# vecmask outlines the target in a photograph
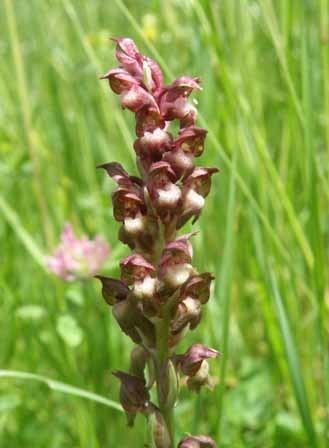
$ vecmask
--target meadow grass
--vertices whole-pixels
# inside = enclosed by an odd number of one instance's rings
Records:
[[[65,285],[45,271],[42,257],[53,248],[65,221],[70,220],[78,231],[107,236],[113,251],[104,271],[110,275],[118,275],[118,261],[128,251],[117,243],[117,228],[108,201],[113,184],[94,168],[99,163],[116,160],[133,172],[133,122],[98,76],[115,65],[112,36],[131,36],[142,51],[159,60],[168,80],[185,73],[202,77],[204,90],[197,96],[201,124],[210,131],[202,164],[221,168],[203,214],[196,226],[199,233],[194,242],[197,267],[214,272],[217,278],[202,325],[188,337],[184,345],[201,341],[223,351],[220,359],[212,363],[212,373],[220,378],[216,389],[196,396],[183,392],[177,411],[177,438],[186,431],[211,434],[223,448],[249,447],[324,448],[329,444],[328,274],[329,122],[329,0],[180,0],[154,1],[4,0],[0,7],[1,100],[0,107],[0,444],[1,448],[142,447],[145,434],[143,418],[138,418],[136,428],[127,431],[124,416],[116,406],[118,386],[110,370],[127,367],[131,344],[121,334],[100,297],[99,285],[95,281]]]

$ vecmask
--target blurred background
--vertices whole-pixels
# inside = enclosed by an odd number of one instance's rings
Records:
[[[220,378],[217,387],[198,396],[184,391],[177,412],[177,437],[187,432],[210,434],[223,447],[329,447],[328,277],[329,115],[329,0],[154,0],[150,1],[4,0],[0,7],[0,96],[0,447],[67,448],[142,447],[145,433],[143,417],[139,418],[134,429],[127,430],[124,415],[116,408],[118,386],[110,370],[127,367],[131,343],[122,336],[101,297],[99,283],[92,281],[66,283],[47,272],[43,257],[55,248],[65,222],[70,220],[78,234],[103,235],[111,245],[111,254],[103,272],[111,277],[118,274],[118,261],[128,250],[117,242],[117,227],[108,200],[114,185],[95,165],[116,160],[135,173],[132,145],[134,134],[132,113],[121,110],[117,98],[98,77],[116,64],[111,36],[128,36],[134,39],[142,51],[160,62],[168,82],[182,74],[201,76],[204,90],[195,96],[200,114],[199,123],[210,131],[201,164],[220,168],[203,214],[196,226],[199,233],[194,240],[196,267],[216,273],[217,278],[202,325],[188,337],[187,345],[200,341],[220,349],[224,355],[211,363],[212,373]],[[80,396],[91,391],[107,399],[104,405]],[[55,380],[80,389],[73,389],[47,380]]]

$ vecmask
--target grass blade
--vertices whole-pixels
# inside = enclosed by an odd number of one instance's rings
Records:
[[[21,223],[20,218],[7,202],[6,202],[4,198],[0,196],[0,209],[3,215],[18,237],[25,247],[25,248],[31,255],[36,262],[45,270],[44,255],[28,232],[26,231]]]
[[[274,274],[271,274],[271,284],[276,311],[283,341],[284,348],[286,353],[288,367],[296,400],[303,424],[311,446],[315,448],[318,446],[316,435],[311,415],[306,391],[296,346],[292,333],[289,322],[277,284]]]
[[[225,386],[226,370],[228,358],[229,344],[229,338],[230,318],[231,310],[230,306],[231,302],[231,291],[232,273],[235,245],[235,228],[234,224],[235,220],[236,190],[236,179],[234,175],[231,178],[229,190],[228,209],[226,224],[225,241],[224,251],[219,272],[218,281],[219,285],[218,292],[218,304],[220,309],[222,326],[222,330],[220,338],[220,345],[222,354],[220,362],[220,382],[217,401],[218,411],[217,438],[219,438],[221,431],[221,420],[223,408],[223,403],[225,391]],[[236,159],[234,159],[233,170],[236,171]]]
[[[44,376],[27,372],[18,371],[12,370],[0,370],[0,378],[8,378],[24,380],[28,380],[37,381],[45,384],[52,390],[66,394],[75,396],[99,403],[121,412],[123,412],[122,408],[120,404],[114,401],[92,392],[87,391],[49,378]]]

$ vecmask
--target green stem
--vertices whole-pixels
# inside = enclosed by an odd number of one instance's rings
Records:
[[[166,315],[163,319],[158,322],[156,326],[156,357],[155,362],[156,378],[157,390],[158,402],[159,408],[164,419],[166,423],[170,435],[171,441],[171,447],[174,448],[174,430],[173,407],[168,407],[167,403],[165,403],[162,396],[160,392],[160,382],[165,380],[163,377],[165,369],[162,369],[169,356],[168,337],[169,334],[170,316]]]

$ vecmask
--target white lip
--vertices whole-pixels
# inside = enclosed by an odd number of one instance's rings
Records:
[[[181,191],[179,187],[173,184],[170,184],[166,189],[162,189],[158,190],[158,204],[161,206],[172,206],[176,205],[181,196]]]
[[[187,193],[185,197],[185,209],[191,210],[198,211],[202,209],[205,203],[205,201],[204,197],[199,194],[194,190],[190,188]]]
[[[169,266],[166,273],[165,280],[173,287],[177,287],[181,285],[187,281],[191,274],[193,269],[191,265],[192,264],[184,263],[186,264],[182,264],[171,266]]]
[[[142,232],[144,229],[145,225],[145,221],[143,217],[142,216],[138,216],[134,218],[126,218],[124,221],[124,227],[127,233],[132,234],[130,235],[135,235]]]
[[[157,282],[156,278],[153,278],[149,276],[147,276],[142,280],[134,283],[134,293],[138,298],[142,299],[147,298],[151,298],[154,294],[156,287],[156,282]]]

